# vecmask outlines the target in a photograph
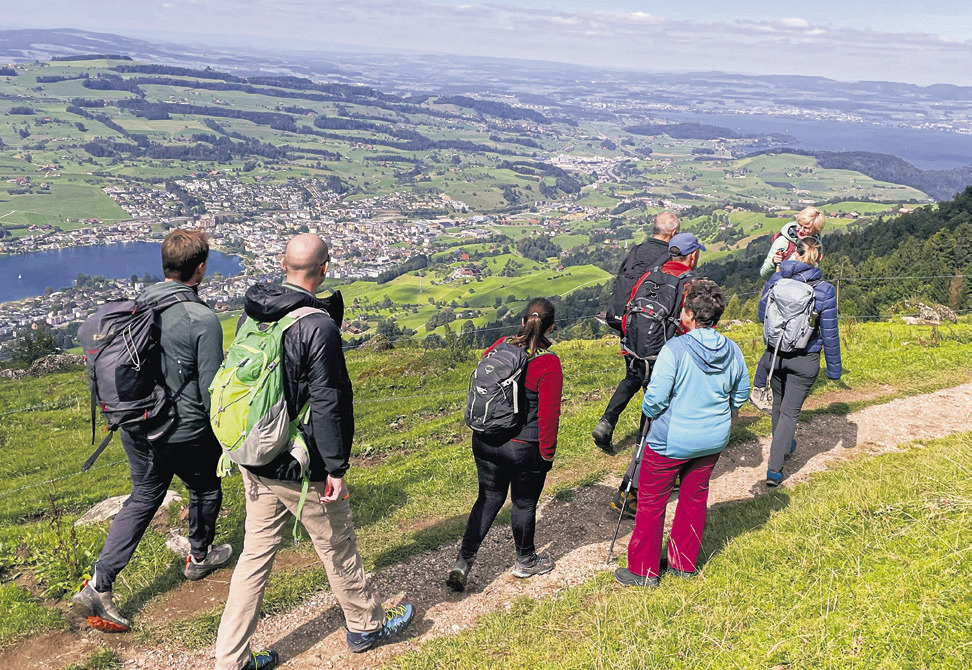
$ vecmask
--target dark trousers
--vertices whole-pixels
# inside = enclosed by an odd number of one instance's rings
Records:
[[[521,559],[529,559],[535,552],[536,507],[542,491],[547,473],[552,468],[552,463],[544,460],[536,444],[510,441],[497,446],[491,446],[474,435],[472,439],[473,451],[478,473],[479,495],[470,513],[459,554],[464,560],[471,561],[476,555],[481,544],[506,500],[508,491],[512,499],[511,523],[517,556]]]
[[[616,425],[622,412],[633,397],[646,386],[650,377],[650,368],[645,361],[630,355],[625,355],[626,373],[610,400],[601,418],[610,422],[612,426]]]
[[[758,363],[754,376],[752,388],[764,388],[767,384],[770,366],[773,361],[773,352],[770,350],[765,350]]]
[[[222,502],[221,486],[216,471],[221,449],[212,431],[208,430],[206,434],[190,442],[150,445],[119,430],[121,439],[129,461],[132,484],[132,492],[111,524],[105,543],[95,567],[96,577],[95,590],[108,591],[118,575],[129,562],[137,546],[162,502],[174,475],[178,475],[189,491],[188,515],[189,539],[192,554],[197,558],[203,558],[214,538],[216,521]]]
[[[790,446],[795,434],[797,418],[820,370],[820,352],[791,355],[778,355],[770,382],[773,394],[772,423],[772,441],[768,469],[778,473],[782,469],[785,455],[789,453]]]
[[[658,576],[659,572],[666,508],[677,477],[681,477],[681,485],[667,550],[668,564],[670,568],[691,572],[695,570],[707,513],[707,500],[712,470],[719,458],[720,453],[684,460],[667,458],[646,447],[642,461],[634,531],[628,547],[628,570],[639,576]]]

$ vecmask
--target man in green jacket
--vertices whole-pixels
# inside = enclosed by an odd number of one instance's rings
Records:
[[[183,573],[188,580],[200,579],[230,561],[233,548],[227,544],[212,547],[216,522],[222,500],[220,481],[216,473],[221,450],[209,424],[209,386],[223,359],[222,328],[214,312],[195,295],[205,272],[210,246],[202,231],[176,229],[167,236],[161,247],[164,282],[149,286],[137,300],[146,303],[167,301],[180,292],[183,300],[164,309],[158,317],[160,329],[161,369],[165,384],[176,408],[176,419],[173,429],[161,440],[150,443],[121,429],[121,438],[130,466],[132,493],[112,523],[91,578],[73,601],[90,612],[88,620],[93,627],[106,632],[126,632],[130,622],[119,613],[113,601],[111,585],[130,560],[141,538],[162,502],[174,475],[178,475],[189,491],[188,518],[190,551]]]

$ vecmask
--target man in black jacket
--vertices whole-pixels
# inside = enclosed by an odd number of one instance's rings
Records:
[[[641,276],[669,260],[669,240],[679,232],[680,222],[677,216],[671,212],[663,211],[655,217],[652,236],[631,249],[618,271],[611,305],[607,317],[608,324],[620,332],[624,306],[630,298],[630,293]],[[611,453],[613,432],[621,414],[631,399],[638,391],[646,386],[650,378],[650,370],[644,361],[625,354],[626,375],[618,385],[592,435],[595,444],[604,451]]]
[[[305,507],[298,509],[301,493],[301,467],[287,450],[266,466],[241,468],[247,500],[244,548],[234,572],[216,643],[216,670],[267,670],[276,666],[278,658],[274,650],[252,653],[248,643],[257,625],[265,585],[289,515],[298,515],[326,569],[329,585],[346,617],[347,643],[352,652],[362,652],[405,630],[415,614],[410,604],[385,610],[367,580],[357,547],[344,475],[348,468],[354,430],[353,392],[345,361],[339,327],[344,312],[340,292],[325,301],[314,297],[325,276],[329,259],[328,246],[315,234],[300,234],[288,242],[282,263],[287,277],[282,285],[256,284],[245,295],[245,317],[261,322],[274,322],[301,306],[315,308],[321,312],[304,316],[283,333],[283,391],[292,421],[306,404],[310,410],[299,427],[310,451],[309,488]]]

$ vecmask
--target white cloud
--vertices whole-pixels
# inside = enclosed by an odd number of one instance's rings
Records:
[[[781,26],[785,28],[808,28],[810,25],[808,21],[802,18],[781,18],[778,23]]]

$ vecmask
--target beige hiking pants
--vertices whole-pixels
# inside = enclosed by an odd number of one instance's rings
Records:
[[[240,670],[250,658],[249,640],[257,626],[265,588],[277,549],[287,532],[288,522],[296,511],[301,489],[300,483],[287,482],[259,477],[241,468],[246,499],[246,513],[244,547],[233,573],[228,597],[219,627],[216,645],[216,670]],[[325,482],[312,483],[302,513],[301,521],[325,567],[330,587],[343,611],[348,629],[354,632],[370,632],[378,630],[384,623],[384,609],[366,579],[361,558],[357,551],[356,540],[349,501],[345,499],[322,505],[318,500],[324,493]]]

